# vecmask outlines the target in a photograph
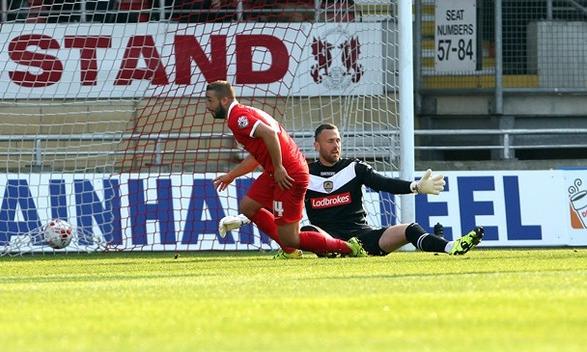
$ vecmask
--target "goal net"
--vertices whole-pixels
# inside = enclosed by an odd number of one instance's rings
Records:
[[[343,136],[343,153],[371,162],[382,173],[395,173],[399,160],[397,5],[390,1],[213,1],[85,0],[50,2],[33,0],[1,2],[2,14],[0,65],[0,253],[52,252],[43,239],[41,229],[50,219],[62,219],[73,225],[75,244],[59,251],[102,250],[215,250],[276,249],[267,237],[250,224],[221,239],[217,233],[218,219],[238,213],[238,205],[254,178],[242,177],[222,193],[213,188],[213,179],[242,160],[244,154],[237,147],[228,129],[205,110],[205,83],[224,78],[234,85],[240,102],[263,109],[274,116],[292,134],[310,161],[316,157],[313,147],[313,130],[322,122],[336,123]],[[371,224],[386,225],[395,222],[395,197],[365,190]]]

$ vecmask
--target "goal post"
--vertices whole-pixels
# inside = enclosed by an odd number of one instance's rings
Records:
[[[399,80],[401,84],[398,90],[400,95],[399,99],[400,111],[400,146],[401,150],[400,167],[400,178],[407,180],[414,180],[415,162],[414,112],[414,83],[413,46],[412,13],[412,1],[399,1],[398,7],[399,41]],[[401,223],[409,223],[415,221],[415,200],[413,196],[403,195],[401,199]]]
[[[343,136],[343,153],[368,161],[380,172],[399,177],[399,166],[413,168],[413,112],[402,107],[408,94],[399,92],[411,77],[411,64],[399,64],[410,57],[399,46],[403,1],[281,1],[274,5],[259,5],[263,2],[236,0],[215,9],[200,9],[197,1],[122,1],[116,9],[99,2],[81,1],[69,8],[43,5],[5,9],[0,37],[0,144],[0,253],[45,252],[53,251],[38,240],[39,229],[50,219],[61,218],[74,226],[76,244],[60,251],[101,250],[229,250],[276,249],[276,244],[250,224],[222,239],[217,232],[218,220],[226,215],[234,215],[253,178],[241,177],[222,193],[214,189],[212,180],[241,161],[244,156],[222,121],[215,121],[205,109],[205,87],[208,82],[224,78],[233,84],[240,102],[266,110],[285,126],[310,160],[316,157],[313,147],[313,131],[321,122],[337,123]],[[397,221],[399,207],[394,196],[365,189],[366,205],[372,225],[388,225]],[[406,131],[412,134],[412,147],[399,137]],[[36,233],[34,242],[25,239]]]

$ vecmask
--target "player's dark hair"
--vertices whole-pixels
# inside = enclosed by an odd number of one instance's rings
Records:
[[[314,135],[315,140],[317,140],[318,137],[323,130],[336,130],[338,129],[336,125],[329,123],[325,123],[320,125],[316,128]]]
[[[226,97],[234,99],[235,97],[235,93],[233,88],[229,82],[225,81],[220,80],[209,83],[206,88],[206,91],[212,91],[215,93],[216,97],[221,98]]]

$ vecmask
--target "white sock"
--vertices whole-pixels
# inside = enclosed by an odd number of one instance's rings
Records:
[[[446,245],[444,250],[446,253],[450,253],[450,252],[454,246],[454,241],[449,241]]]

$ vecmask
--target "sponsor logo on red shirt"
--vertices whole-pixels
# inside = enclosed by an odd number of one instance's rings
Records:
[[[320,209],[334,207],[349,204],[352,202],[350,192],[343,193],[319,198],[311,198],[311,204],[312,208],[316,209]]]

